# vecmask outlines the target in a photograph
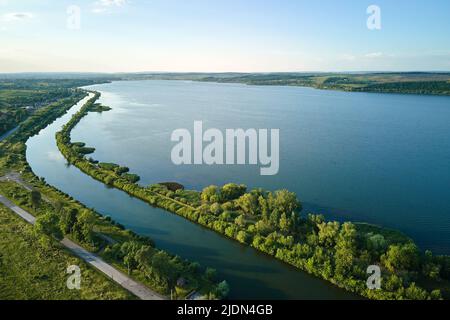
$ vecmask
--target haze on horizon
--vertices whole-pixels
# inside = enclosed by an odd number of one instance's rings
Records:
[[[345,0],[341,1],[327,0],[310,1],[302,0],[269,0],[262,2],[258,0],[147,0],[61,0],[56,2],[47,0],[0,0],[0,73],[19,72],[205,72],[251,72],[366,71],[450,71],[450,2],[446,0],[425,1],[421,0]],[[381,30],[370,30],[367,26],[367,7],[377,5],[381,10]],[[80,10],[79,28],[74,28],[74,16],[78,12],[74,8]]]

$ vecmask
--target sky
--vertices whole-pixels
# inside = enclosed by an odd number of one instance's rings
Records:
[[[450,71],[450,0],[214,0],[0,0],[0,72],[148,72],[152,71],[189,72],[272,72],[347,71]],[[373,16],[374,11],[368,12],[368,8],[375,5],[379,10],[379,16]],[[379,28],[368,27],[368,20],[379,22]]]

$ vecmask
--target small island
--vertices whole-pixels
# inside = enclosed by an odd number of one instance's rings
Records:
[[[112,108],[103,105],[99,103],[94,103],[96,104],[93,104],[89,111],[91,112],[95,112],[99,113],[106,112],[112,110]]]

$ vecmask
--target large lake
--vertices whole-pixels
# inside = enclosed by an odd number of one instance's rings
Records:
[[[93,157],[101,161],[113,162],[128,166],[142,178],[141,183],[147,184],[165,181],[177,181],[189,188],[200,189],[211,184],[221,185],[230,182],[244,183],[251,187],[261,187],[273,190],[286,188],[297,193],[304,206],[303,215],[310,212],[321,213],[331,219],[363,221],[401,230],[413,238],[422,248],[450,254],[450,97],[353,93],[314,90],[310,88],[257,86],[176,81],[128,81],[88,87],[102,92],[101,102],[112,107],[112,111],[100,114],[88,114],[73,131],[73,141],[82,141],[97,149]],[[151,236],[159,247],[216,268],[232,285],[232,298],[347,298],[352,297],[323,282],[175,216],[153,208],[116,190],[112,190],[82,174],[75,168],[67,166],[55,146],[54,134],[69,118],[70,113],[28,141],[27,157],[35,173],[46,178],[48,182],[104,214],[109,215],[137,232]],[[280,173],[275,176],[259,176],[259,166],[175,166],[169,157],[174,144],[170,140],[172,131],[183,127],[192,131],[195,120],[202,120],[205,128],[280,129]]]

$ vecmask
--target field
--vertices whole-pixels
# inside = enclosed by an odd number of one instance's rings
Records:
[[[99,299],[103,300],[118,299],[133,299],[133,296],[123,289],[89,267],[83,262],[69,253],[54,240],[48,239],[50,243],[44,243],[40,240],[40,236],[35,234],[32,227],[18,217],[11,211],[2,205],[0,205],[0,261],[0,299],[15,300],[70,300]],[[67,279],[66,268],[71,265],[78,265],[81,269],[81,290],[68,290],[66,283]]]

